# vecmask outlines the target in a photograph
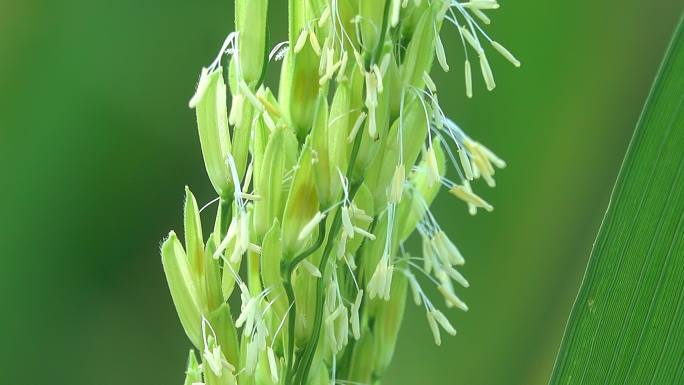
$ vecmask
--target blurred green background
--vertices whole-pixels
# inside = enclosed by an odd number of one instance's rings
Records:
[[[192,113],[187,107],[201,67],[211,61],[232,24],[232,0],[21,1],[0,1],[0,187],[0,306],[0,378],[2,383],[59,385],[180,384],[188,344],[177,320],[161,271],[158,242],[170,228],[180,229],[183,185],[190,185],[202,203],[213,197],[203,166]],[[621,159],[674,25],[684,7],[682,0],[642,0],[570,1],[501,0],[502,9],[493,13],[492,34],[523,59],[520,71],[499,58],[492,59],[499,88],[487,94],[478,76],[475,100],[464,99],[460,42],[453,28],[443,34],[453,73],[435,72],[445,109],[467,131],[497,151],[510,165],[498,175],[496,190],[479,186],[483,196],[496,205],[494,213],[468,217],[462,204],[442,193],[435,211],[469,259],[464,271],[473,286],[462,292],[472,311],[452,316],[460,335],[434,347],[422,310],[409,306],[394,365],[387,376],[387,384],[443,384],[492,385],[545,384]],[[273,0],[273,40],[283,40],[286,1]]]

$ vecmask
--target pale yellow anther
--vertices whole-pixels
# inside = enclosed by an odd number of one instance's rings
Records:
[[[444,314],[440,311],[436,309],[434,309],[430,312],[433,314],[434,318],[439,324],[448,334],[452,335],[456,335],[456,331]]]
[[[465,150],[463,149],[459,149],[458,152],[460,163],[463,169],[465,176],[467,180],[473,180],[473,175],[470,161]]]
[[[468,98],[472,98],[473,94],[472,76],[472,72],[471,67],[469,60],[467,60],[466,59],[464,68],[465,76],[465,81],[466,95]]]
[[[460,309],[464,311],[468,311],[468,306],[450,290],[441,284],[439,287],[438,285],[438,290],[443,296],[448,305],[453,306]]]
[[[392,1],[391,10],[391,23],[390,23],[392,27],[396,27],[398,25],[399,21],[401,6],[401,0],[390,0]]]
[[[308,36],[308,31],[305,29],[303,29],[297,39],[295,44],[294,51],[295,53],[299,53],[304,47],[306,43]]]
[[[318,21],[319,28],[320,27],[322,27],[326,22],[330,20],[330,14],[331,16],[330,7],[326,5]]]
[[[494,0],[472,0],[462,4],[463,7],[472,9],[489,10],[499,9],[499,4]]]
[[[279,378],[277,366],[277,363],[273,349],[269,346],[267,349],[267,353],[269,365],[269,368],[271,376],[273,383],[278,383]]]
[[[493,206],[492,206],[481,198],[473,193],[468,191],[460,185],[455,185],[448,191],[458,198],[464,201],[464,202],[473,204],[474,206],[483,208],[488,211],[493,211]]]
[[[428,311],[426,314],[427,320],[428,320],[428,324],[433,335],[434,341],[437,346],[441,345],[441,337],[438,324],[437,323],[432,312]]]
[[[489,25],[491,22],[490,18],[482,11],[479,9],[475,8],[471,8],[472,13],[481,20],[484,24]]]
[[[358,340],[360,337],[360,323],[359,314],[361,303],[363,296],[363,291],[361,288],[357,293],[356,299],[355,300],[351,307],[351,318],[350,320],[352,332],[354,339]]]
[[[489,149],[483,145],[478,143],[481,151],[484,156],[496,167],[501,169],[506,167],[506,162],[500,158],[494,153]]]
[[[345,78],[346,67],[348,62],[348,55],[346,50],[342,54],[339,64],[338,69],[336,80],[338,83],[344,80]]]
[[[496,86],[496,85],[491,68],[484,52],[481,52],[479,56],[481,69],[486,86],[489,91],[493,90]]]
[[[445,51],[440,37],[437,35],[435,40],[436,46],[436,55],[439,63],[443,70],[443,71],[448,72],[449,70],[449,66],[446,57]]]
[[[480,55],[483,51],[481,46],[477,40],[471,33],[469,29],[465,27],[460,27],[459,29],[462,35],[471,47]]]
[[[469,215],[476,215],[477,211],[477,207],[471,203],[467,203]],[[469,181],[465,180],[464,182],[463,180],[463,187],[466,192],[471,193],[472,193],[472,189]]]
[[[377,92],[378,94],[382,93],[384,89],[383,82],[383,78],[380,69],[376,63],[372,67],[373,74],[375,75],[376,86]]]
[[[343,206],[341,209],[341,215],[343,227],[343,230],[347,238],[353,238],[354,234],[354,227],[351,221],[349,210],[348,206]]]
[[[376,236],[370,233],[363,229],[358,227],[354,227],[354,231],[359,234],[371,240],[375,240],[376,238]]]
[[[299,241],[303,240],[307,238],[311,235],[323,218],[325,218],[325,214],[321,213],[322,212],[317,212],[314,216],[302,229],[299,234],[298,239]]]
[[[423,80],[425,84],[432,93],[436,92],[437,90],[436,86],[434,82],[427,72],[424,72],[423,75]]]
[[[436,158],[436,154],[431,144],[426,153],[427,172],[427,176],[428,186],[431,186],[439,182],[441,178]]]
[[[494,48],[505,58],[510,62],[516,67],[520,67],[521,65],[520,61],[516,58],[513,55],[513,54],[500,44],[496,41],[492,41],[491,43]]]
[[[314,31],[310,29],[309,34],[309,40],[312,47],[317,56],[321,56],[321,48],[318,40]]]
[[[305,259],[300,263],[302,267],[314,277],[316,278],[320,278],[322,276],[320,270],[312,263],[309,260]]]
[[[367,116],[365,112],[361,112],[357,118],[347,139],[349,143],[353,142],[366,117]]]
[[[415,277],[412,273],[407,273],[407,278],[411,288],[413,300],[416,306],[420,306],[422,303],[421,290],[420,286]]]
[[[459,272],[454,268],[450,266],[447,266],[446,269],[447,273],[454,281],[458,283],[465,288],[469,288],[469,283],[461,273]]]
[[[369,136],[373,139],[377,139],[378,137],[377,129],[376,116],[376,107],[375,105],[372,105],[368,106],[368,115],[369,119],[368,122],[368,130]]]

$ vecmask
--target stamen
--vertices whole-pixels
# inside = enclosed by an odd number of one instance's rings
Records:
[[[306,43],[308,35],[308,33],[307,29],[303,29],[300,34],[296,42],[294,50],[295,53],[299,53],[303,48]]]
[[[494,0],[472,0],[466,3],[460,3],[463,7],[471,9],[490,10],[499,9],[499,4]]]
[[[427,310],[426,315],[430,329],[433,335],[434,340],[436,345],[441,345],[441,337],[438,325],[432,312]]]
[[[318,21],[318,26],[321,27],[330,19],[330,14],[331,14],[329,6],[326,6],[323,11]]]
[[[492,71],[488,61],[483,51],[479,56],[481,69],[486,86],[489,91],[493,90],[496,86]]]
[[[455,185],[448,191],[460,199],[477,207],[481,207],[488,211],[492,211],[494,206],[492,206],[481,198],[475,194],[466,190],[463,186]]]
[[[446,57],[444,48],[440,37],[439,34],[435,33],[436,35],[435,44],[436,42],[436,54],[438,61],[444,72],[448,72],[449,70],[449,66]]]
[[[392,1],[391,20],[391,24],[390,22],[391,27],[395,27],[398,25],[399,21],[401,5],[401,1],[399,0],[390,0]]]
[[[351,219],[349,213],[349,209],[346,205],[341,208],[341,215],[344,233],[349,239],[353,238],[354,234],[354,227],[351,221]]]
[[[468,311],[468,306],[459,298],[452,292],[448,290],[442,285],[438,286],[438,290],[444,297],[448,305],[454,306],[464,311]]]
[[[276,359],[275,356],[273,349],[269,346],[267,349],[267,353],[269,365],[271,376],[273,383],[278,383],[279,379]]]
[[[320,212],[317,212],[314,216],[302,229],[298,237],[299,241],[303,240],[309,237],[313,231],[318,225],[325,216],[326,215]]]
[[[475,8],[470,8],[471,12],[483,22],[484,24],[489,25],[491,22],[490,18],[483,12],[479,9]]]
[[[358,131],[362,125],[366,117],[367,116],[365,112],[361,112],[357,118],[347,139],[349,143],[353,142],[356,135]]]
[[[440,174],[436,158],[436,155],[432,143],[426,153],[427,172],[428,178],[428,186],[432,186],[436,182],[440,180]]]
[[[458,152],[460,164],[463,169],[465,176],[467,180],[471,180],[473,179],[473,175],[470,161],[467,154],[464,149],[459,149]]]
[[[434,82],[426,71],[423,74],[423,79],[426,85],[431,92],[436,92],[436,86]]]
[[[360,337],[360,329],[359,312],[363,295],[363,290],[361,289],[357,291],[357,295],[355,300],[351,307],[351,326],[352,332],[354,339],[358,340]]]
[[[370,233],[363,229],[358,227],[354,227],[354,231],[362,236],[367,238],[372,241],[376,239],[376,236]]]
[[[313,30],[309,30],[309,42],[310,42],[313,49],[317,56],[321,56],[321,48],[318,40]]]
[[[430,312],[433,314],[434,318],[439,324],[448,334],[453,335],[451,336],[456,335],[456,331],[444,314],[440,311],[436,309],[434,309]]]
[[[459,27],[459,30],[461,34],[474,50],[480,55],[482,54],[483,50],[479,42],[473,35],[466,27]]]
[[[317,278],[321,278],[321,273],[319,269],[312,263],[308,260],[304,259],[301,263],[304,269],[308,271],[313,277]]]
[[[469,60],[466,59],[464,68],[465,70],[465,79],[466,91],[466,95],[468,98],[472,98],[473,94],[472,78],[471,67]]]
[[[513,54],[503,46],[493,40],[492,41],[492,46],[504,57],[512,64],[517,67],[520,67],[520,61],[513,56]]]

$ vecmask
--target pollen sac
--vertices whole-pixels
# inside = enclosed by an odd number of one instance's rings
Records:
[[[225,160],[231,149],[229,136],[226,97],[226,89],[221,68],[209,73],[204,69],[196,95],[196,107],[197,123],[205,166],[210,180],[218,195],[227,199],[233,192],[232,180]]]
[[[266,35],[268,4],[268,0],[235,0],[235,23],[238,34],[238,47],[240,72],[243,78],[248,84],[252,85],[257,83],[261,77],[264,66],[264,61],[267,55],[266,50]]]

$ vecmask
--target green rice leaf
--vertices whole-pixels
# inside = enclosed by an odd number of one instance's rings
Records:
[[[609,207],[598,235],[584,280],[572,312],[550,384],[598,384],[647,385],[684,383],[684,29],[680,22],[638,124],[614,189]]]

